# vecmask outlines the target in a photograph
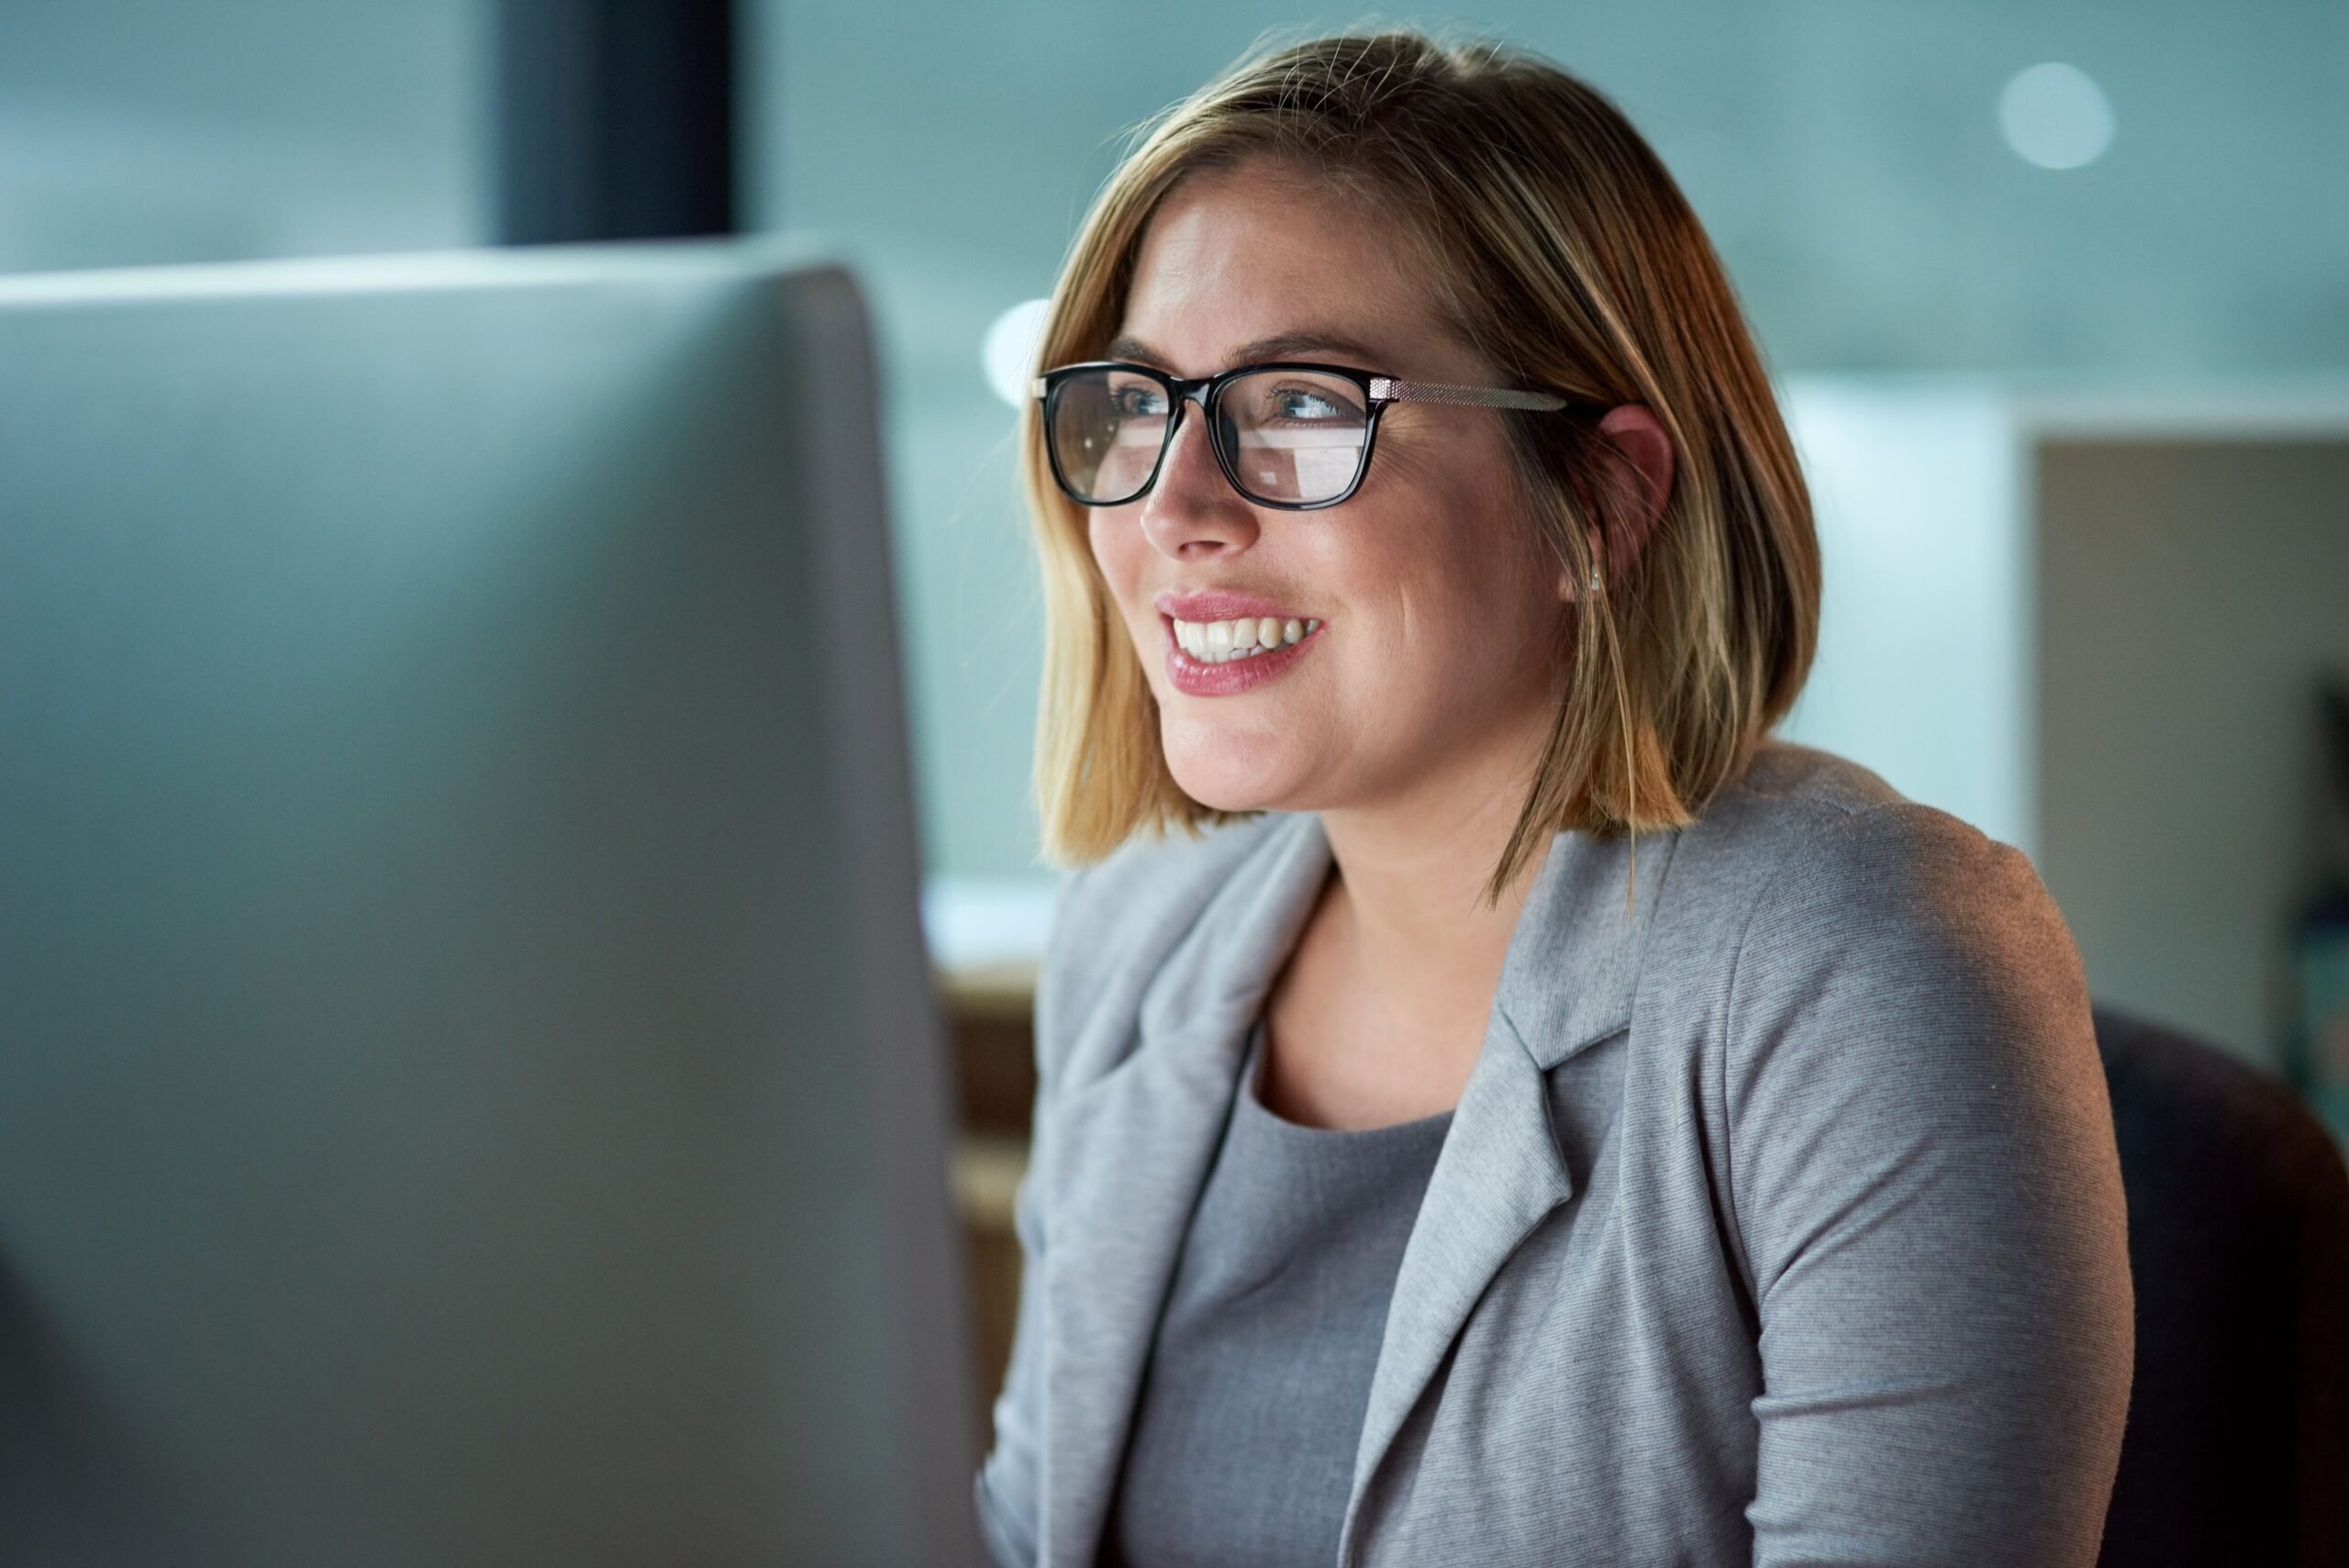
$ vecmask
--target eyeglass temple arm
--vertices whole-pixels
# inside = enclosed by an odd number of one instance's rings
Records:
[[[1475,406],[1546,411],[1561,409],[1570,406],[1570,399],[1546,394],[1411,382],[1375,376],[1371,383],[1371,396],[1384,400]]]

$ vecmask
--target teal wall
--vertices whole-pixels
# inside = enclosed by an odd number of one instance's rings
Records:
[[[485,14],[477,0],[0,0],[0,272],[455,247],[479,243],[486,231]]]

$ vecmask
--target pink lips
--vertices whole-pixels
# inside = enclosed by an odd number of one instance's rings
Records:
[[[1297,642],[1264,653],[1212,664],[1194,658],[1174,639],[1172,620],[1163,622],[1166,628],[1165,667],[1170,684],[1182,693],[1197,696],[1225,696],[1243,692],[1278,677],[1317,645],[1327,627],[1318,627]]]
[[[1317,643],[1327,624],[1318,626],[1297,641],[1267,652],[1219,663],[1208,663],[1192,657],[1174,637],[1173,620],[1198,623],[1246,619],[1305,620],[1315,617],[1262,596],[1230,590],[1208,590],[1187,593],[1163,592],[1152,601],[1161,613],[1166,635],[1166,669],[1169,681],[1179,692],[1197,696],[1226,696],[1252,688],[1282,674]]]
[[[1161,614],[1188,622],[1203,622],[1270,617],[1280,620],[1314,618],[1307,612],[1282,606],[1276,602],[1256,595],[1224,589],[1179,594],[1171,591],[1159,595],[1152,602]]]

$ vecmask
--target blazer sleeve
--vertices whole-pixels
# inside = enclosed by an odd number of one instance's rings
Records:
[[[1757,1565],[2081,1565],[2096,1562],[2127,1410],[2134,1345],[2133,1304],[2117,1148],[2082,963],[2065,923],[2027,857],[1940,810],[1901,801],[1840,817],[1776,871],[1753,909],[1731,971],[1725,1069],[1731,1203],[1754,1297],[1765,1392],[1752,1405],[1758,1423],[1757,1492],[1748,1508]]]
[[[1039,1561],[1042,1463],[1044,1262],[1047,1240],[1041,1197],[1049,1185],[1049,1105],[1055,1085],[1065,984],[1062,934],[1073,928],[1069,911],[1090,868],[1072,873],[1062,884],[1052,930],[1039,972],[1033,1014],[1037,1091],[1031,1115],[1028,1165],[1014,1199],[1014,1226],[1021,1254],[1019,1298],[1005,1382],[992,1407],[993,1443],[974,1481],[982,1539],[996,1568],[1030,1568]]]

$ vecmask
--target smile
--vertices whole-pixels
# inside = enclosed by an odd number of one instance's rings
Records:
[[[1179,692],[1197,696],[1228,696],[1265,684],[1289,670],[1316,644],[1321,623],[1319,619],[1263,619],[1202,623],[1184,622],[1162,616],[1167,628],[1166,668],[1169,681]]]
[[[1280,619],[1267,617],[1205,622],[1170,619],[1175,641],[1184,651],[1201,662],[1217,663],[1262,654],[1300,641],[1319,627],[1319,619]]]

